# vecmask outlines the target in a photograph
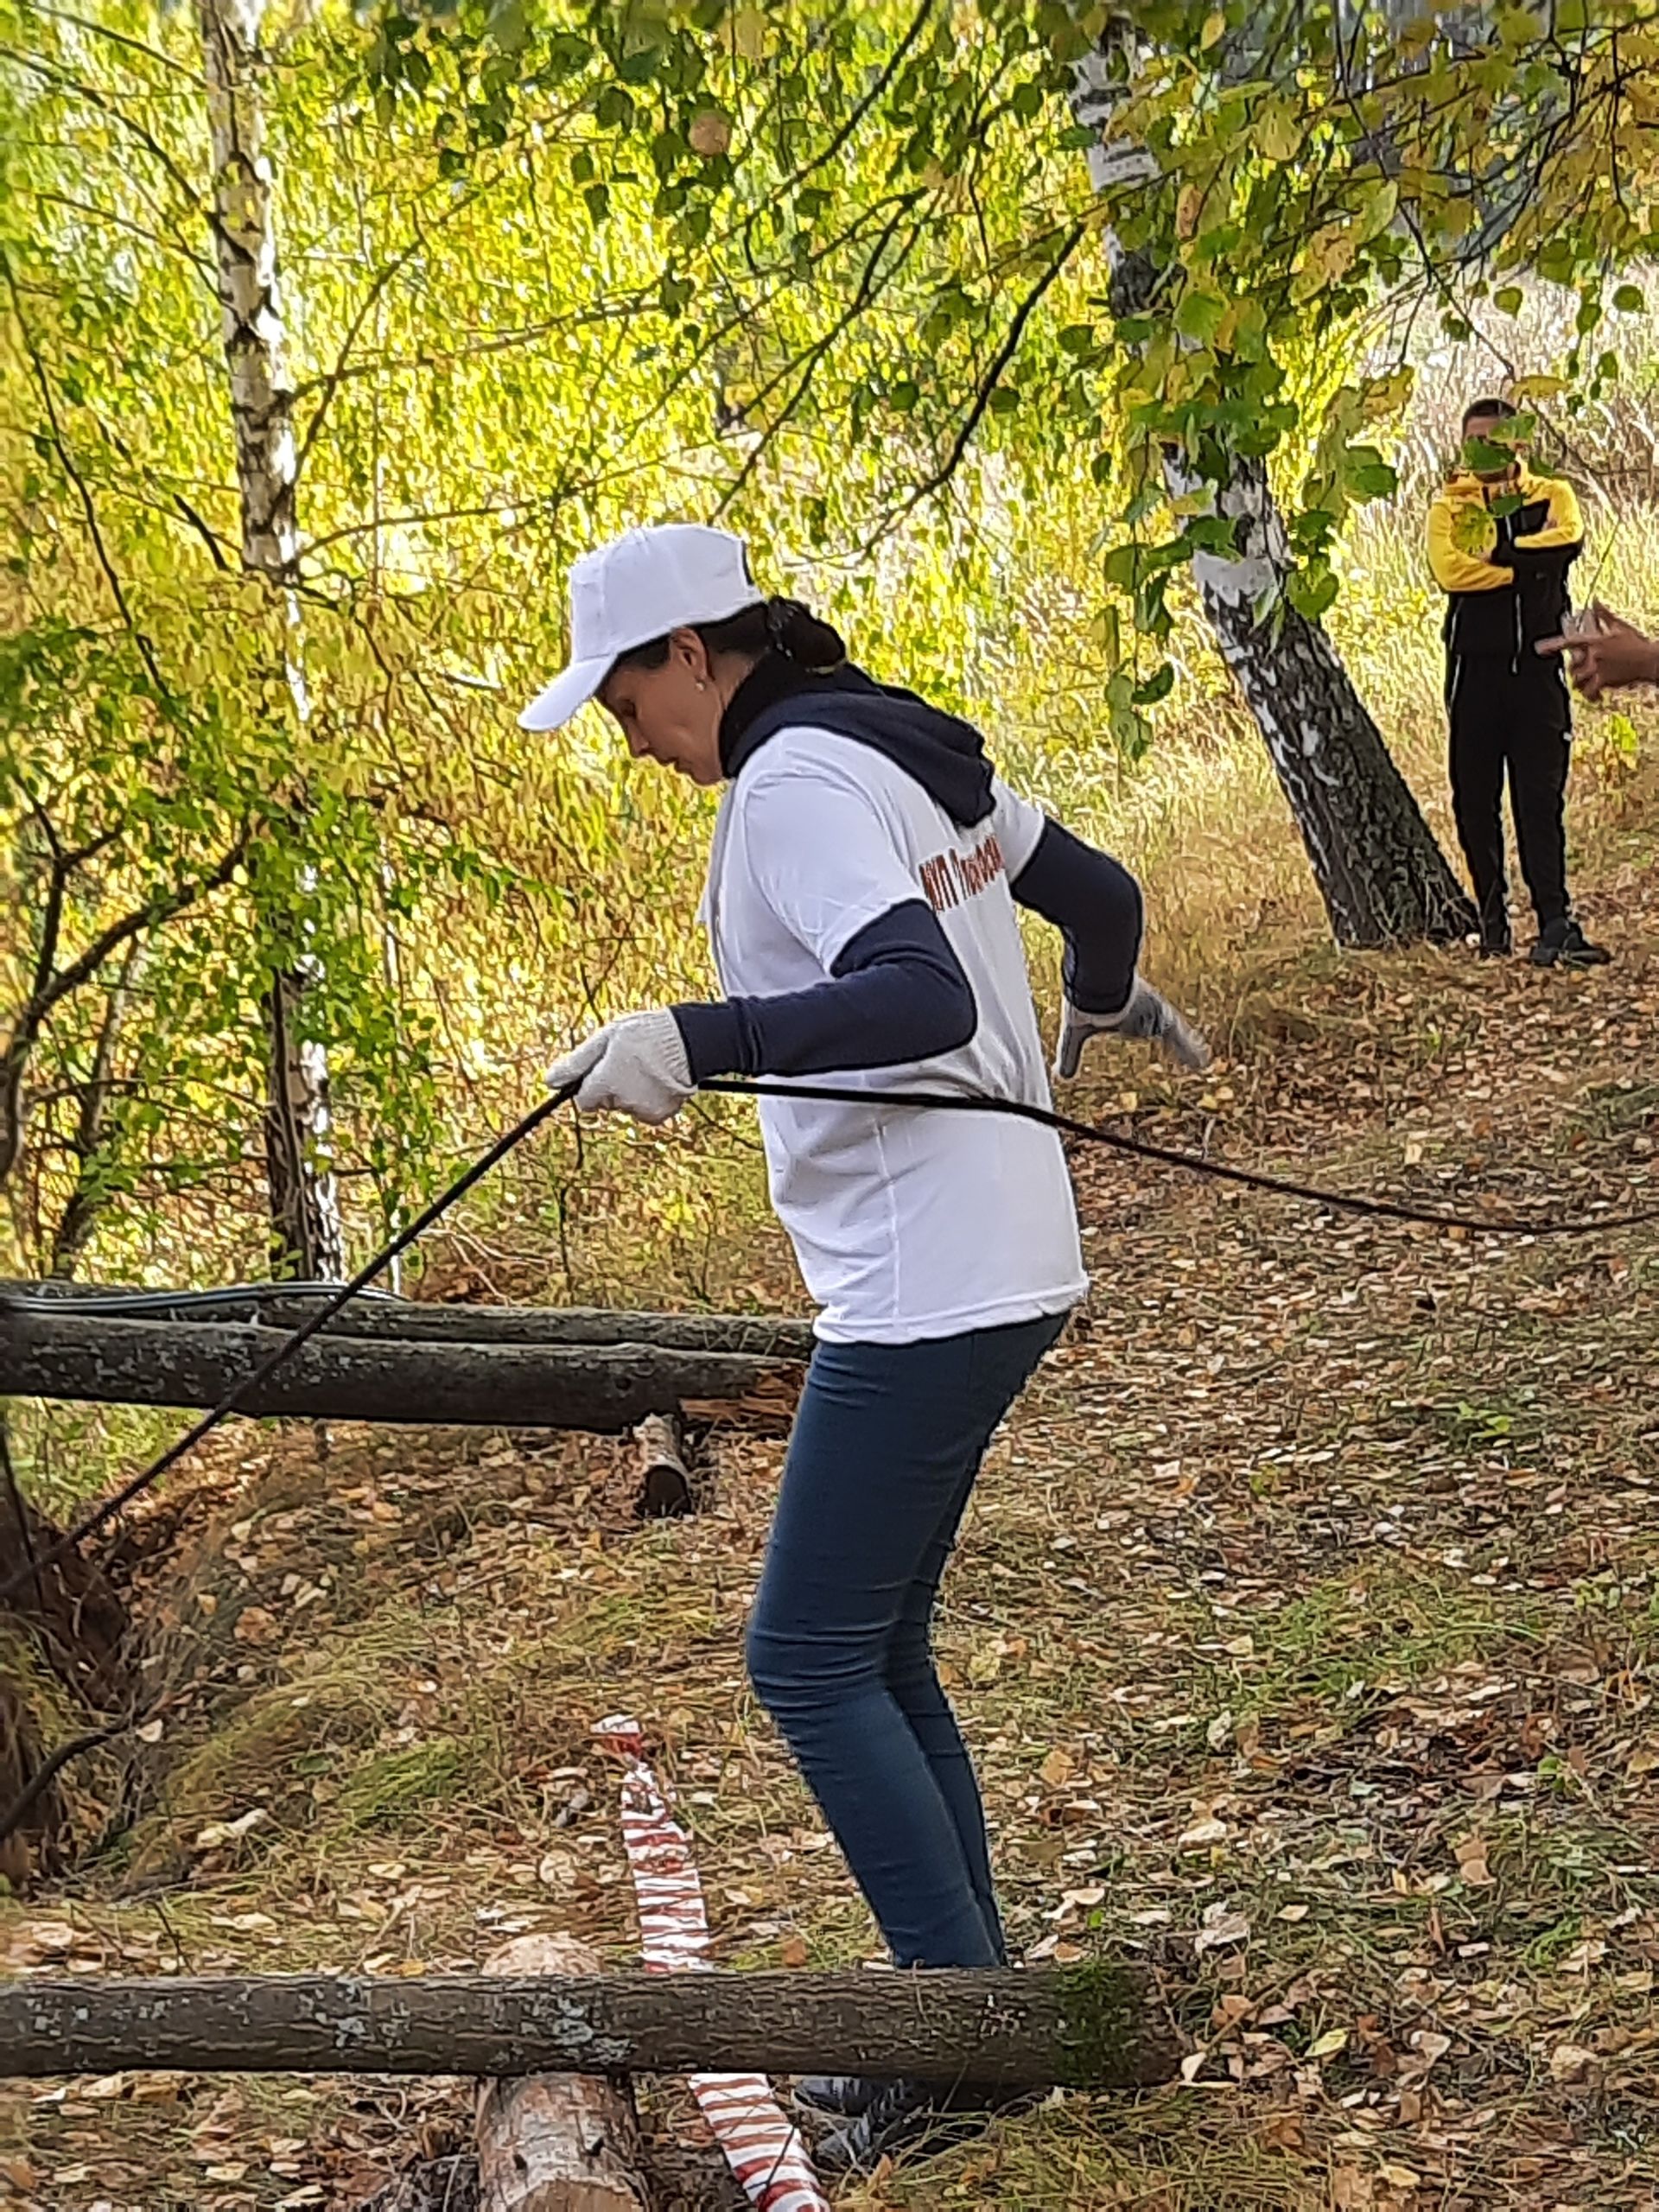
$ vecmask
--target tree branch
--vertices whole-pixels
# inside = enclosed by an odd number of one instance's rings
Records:
[[[20,334],[46,413],[53,443],[67,474],[76,489],[96,555],[124,625],[132,638],[158,694],[164,698],[171,696],[150,644],[136,620],[105,542],[89,486],[70,453],[58,416],[49,380],[27,318],[10,256],[0,246],[0,276],[3,276]]]
[[[1079,222],[1071,229],[1056,256],[1017,308],[1007,330],[944,462],[912,492],[899,510],[878,528],[861,550],[868,554],[925,499],[948,483],[963,460],[1005,371],[1015,355],[1032,315],[1087,232],[1087,225]]]

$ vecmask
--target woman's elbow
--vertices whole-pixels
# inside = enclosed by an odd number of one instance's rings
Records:
[[[941,979],[941,987],[937,995],[935,1038],[924,1057],[934,1057],[962,1049],[972,1041],[978,1029],[979,1012],[975,995],[965,974],[958,966],[953,975]]]

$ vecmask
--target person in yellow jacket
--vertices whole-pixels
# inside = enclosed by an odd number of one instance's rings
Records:
[[[1512,950],[1501,808],[1507,774],[1521,868],[1535,912],[1539,934],[1529,957],[1538,966],[1605,964],[1607,952],[1588,942],[1573,913],[1567,889],[1564,814],[1571,737],[1570,705],[1560,660],[1538,650],[1568,627],[1568,571],[1582,546],[1583,531],[1576,495],[1567,481],[1533,474],[1504,429],[1512,411],[1502,400],[1474,401],[1463,417],[1465,448],[1502,444],[1511,456],[1503,467],[1458,468],[1437,493],[1428,516],[1427,550],[1434,581],[1447,594],[1446,696],[1450,724],[1450,771],[1457,826],[1478,909],[1482,955],[1505,956]]]

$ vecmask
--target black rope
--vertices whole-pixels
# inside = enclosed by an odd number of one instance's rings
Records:
[[[1418,1207],[1402,1202],[1347,1194],[1228,1165],[1198,1154],[1132,1138],[1025,1102],[942,1093],[855,1090],[849,1087],[711,1077],[702,1085],[702,1090],[760,1096],[1000,1114],[1023,1119],[1060,1134],[1191,1173],[1357,1214],[1485,1235],[1543,1236],[1588,1235],[1659,1221],[1659,1206],[1585,1219],[1486,1217]]]
[[[1659,1207],[1578,1220],[1488,1218],[1344,1193],[1228,1165],[1193,1153],[1133,1138],[1023,1101],[928,1091],[874,1091],[839,1085],[723,1077],[706,1080],[704,1090],[753,1096],[1009,1116],[1126,1154],[1187,1172],[1358,1215],[1485,1235],[1550,1236],[1594,1234],[1659,1221]],[[575,1093],[573,1084],[550,1096],[506,1133],[345,1284],[334,1287],[311,1314],[171,1446],[18,1573],[0,1584],[1,1603],[105,1527],[238,1407],[508,1154]],[[73,1300],[67,1297],[5,1300],[15,1310],[69,1310]],[[230,1294],[199,1294],[203,1305]],[[315,1296],[321,1286],[306,1285],[302,1291]]]
[[[1486,1219],[1347,1194],[1227,1165],[1196,1154],[1123,1135],[1026,1102],[936,1092],[871,1090],[836,1085],[728,1077],[708,1079],[700,1088],[712,1092],[838,1103],[1006,1115],[1126,1154],[1217,1179],[1363,1216],[1487,1235],[1538,1236],[1592,1234],[1659,1221],[1659,1207],[1581,1220]],[[576,1082],[550,1096],[506,1133],[348,1281],[337,1287],[315,1285],[270,1286],[293,1294],[323,1295],[317,1309],[172,1445],[46,1550],[0,1585],[3,1603],[111,1522],[239,1406],[505,1156],[575,1094]],[[0,1816],[0,1843],[19,1825],[65,1764],[138,1724],[131,1717],[59,1746]],[[44,1313],[97,1306],[100,1310],[134,1313],[164,1294],[118,1294],[112,1299],[0,1296],[0,1309]],[[191,1294],[188,1301],[207,1306],[264,1286],[240,1286],[231,1292]]]
[[[550,1095],[506,1133],[348,1281],[341,1285],[177,1440],[105,1501],[77,1522],[26,1567],[0,1583],[0,1603],[7,1601],[43,1569],[63,1559],[87,1537],[97,1534],[189,1452],[307,1343],[511,1151],[575,1093],[574,1083]],[[49,1313],[54,1300],[11,1300],[12,1308]]]

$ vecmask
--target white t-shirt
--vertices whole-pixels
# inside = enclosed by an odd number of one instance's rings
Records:
[[[820,1312],[816,1333],[828,1340],[903,1343],[1058,1314],[1087,1291],[1071,1182],[1058,1134],[1016,1118],[881,1105],[883,1091],[921,1088],[1049,1104],[1051,1093],[1009,880],[1027,863],[1045,826],[1041,812],[997,781],[992,816],[961,829],[915,779],[870,746],[804,725],[778,731],[727,791],[718,816],[702,915],[727,995],[770,995],[822,984],[850,940],[898,904],[926,897],[965,973],[980,1015],[975,1036],[961,1048],[928,1059],[813,1078],[871,1093],[869,1107],[766,1098],[759,1103],[772,1200]]]

